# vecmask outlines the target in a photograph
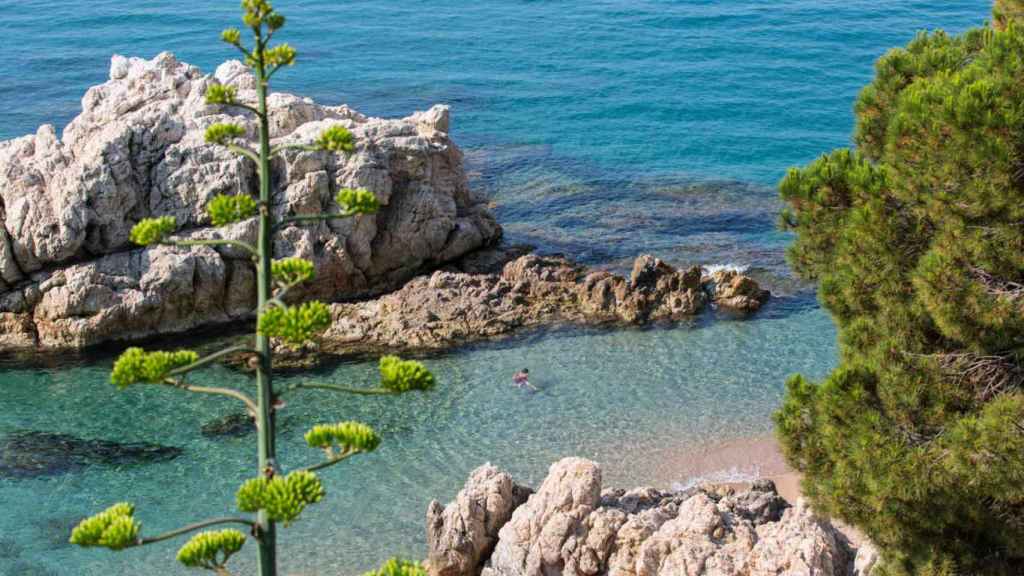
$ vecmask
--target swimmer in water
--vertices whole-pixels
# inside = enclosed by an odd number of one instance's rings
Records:
[[[528,377],[529,379],[529,370],[525,368],[513,376],[513,382],[517,387],[522,388],[528,388],[534,391],[538,391],[538,389],[529,383]]]

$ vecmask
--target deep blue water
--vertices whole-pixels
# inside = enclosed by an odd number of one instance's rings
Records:
[[[578,454],[602,460],[611,481],[624,484],[672,478],[672,470],[644,456],[646,450],[691,446],[766,434],[786,376],[797,371],[821,378],[835,363],[834,328],[807,288],[792,279],[782,257],[788,237],[777,231],[774,185],[788,167],[850,142],[852,103],[878,56],[926,27],[960,31],[986,20],[988,1],[807,0],[657,1],[500,0],[423,2],[280,0],[275,5],[290,18],[282,37],[300,50],[300,63],[274,86],[328,103],[347,103],[368,114],[400,116],[442,101],[452,106],[454,136],[464,149],[474,185],[486,191],[511,240],[570,254],[591,264],[621,268],[644,250],[676,262],[727,263],[747,266],[783,296],[752,321],[704,320],[692,325],[636,331],[544,333],[428,359],[442,385],[432,394],[398,399],[295,398],[282,433],[282,450],[292,462],[308,462],[300,437],[304,421],[355,417],[368,420],[385,434],[380,452],[326,473],[330,496],[285,534],[287,574],[355,574],[394,553],[422,556],[423,513],[430,498],[450,499],[471,469],[489,459],[534,482],[558,455]],[[230,409],[217,399],[189,404],[163,389],[117,392],[106,383],[109,357],[94,357],[85,362],[0,366],[0,434],[19,429],[56,430],[93,438],[156,442],[184,447],[185,455],[173,462],[115,470],[102,468],[46,479],[0,481],[0,575],[148,575],[185,573],[173,565],[173,544],[115,554],[74,549],[64,544],[67,527],[80,517],[121,498],[136,501],[147,528],[159,530],[230,509],[233,489],[253,465],[251,439],[210,441],[197,434],[198,425]],[[106,79],[110,54],[151,57],[164,49],[209,71],[233,53],[216,39],[221,28],[237,23],[237,3],[192,0],[94,1],[20,0],[0,4],[4,32],[0,68],[0,140],[30,133],[42,122],[63,126],[76,114],[83,90]],[[316,377],[341,382],[369,380],[373,364],[353,361],[325,369]],[[527,364],[547,391],[525,397],[506,386],[507,375]],[[247,385],[240,375],[214,368],[199,378]],[[252,565],[242,557],[239,573]]]

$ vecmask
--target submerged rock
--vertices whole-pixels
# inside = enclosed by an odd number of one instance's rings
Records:
[[[254,194],[258,185],[253,164],[203,140],[204,129],[217,122],[237,123],[256,133],[253,115],[205,103],[204,92],[214,83],[236,87],[241,101],[255,101],[254,79],[239,61],[226,62],[210,76],[164,52],[151,60],[114,56],[108,81],[85,92],[81,113],[60,134],[48,124],[34,134],[0,143],[0,347],[76,348],[108,341],[171,333],[249,318],[255,299],[252,264],[232,248],[135,247],[127,239],[132,226],[144,217],[176,216],[180,238],[255,240],[254,219],[214,230],[204,210],[208,200],[221,193]],[[310,226],[285,228],[275,243],[276,257],[301,256],[317,262],[317,280],[295,296],[337,300],[374,295],[393,289],[415,274],[494,242],[502,233],[481,199],[469,187],[459,149],[449,137],[449,109],[440,105],[402,119],[369,118],[345,106],[326,106],[290,94],[272,93],[268,100],[274,143],[311,142],[323,129],[340,124],[354,133],[356,151],[348,157],[324,152],[288,151],[275,159],[272,210],[278,217],[336,211],[332,198],[341,187],[365,187],[375,192],[383,208],[379,213]]]
[[[177,457],[184,451],[179,448],[143,443],[119,443],[110,441],[79,438],[68,434],[34,431],[22,431],[9,434],[0,441],[0,478],[26,478],[58,475],[76,471],[90,465],[127,465],[168,461]]]
[[[255,423],[252,417],[245,413],[233,413],[208,422],[201,426],[200,432],[203,436],[208,438],[229,436],[234,437],[244,436],[250,433],[255,432],[256,428]]]
[[[506,336],[518,329],[561,323],[596,324],[635,324],[688,318],[700,312],[709,301],[751,313],[769,296],[753,279],[740,275],[721,280],[743,285],[737,289],[718,287],[716,277],[703,278],[699,266],[681,271],[649,255],[637,257],[629,280],[605,271],[590,271],[563,257],[528,254],[515,257],[495,272],[483,273],[443,270],[413,279],[399,290],[374,300],[332,305],[333,324],[321,338],[317,351],[337,353],[383,349],[430,350],[447,348],[471,341]],[[467,270],[494,270],[511,252],[501,250],[473,257]]]
[[[477,470],[455,502],[442,510],[435,501],[428,512],[429,563],[432,576],[730,576],[802,575],[807,576],[848,576],[853,556],[843,536],[827,522],[816,517],[802,502],[791,508],[776,492],[772,482],[757,482],[748,490],[738,492],[702,487],[679,492],[663,492],[653,488],[602,491],[601,469],[593,462],[578,458],[567,458],[552,465],[540,489],[508,517],[506,506],[500,506],[490,528],[484,530],[479,522],[466,523],[464,517],[483,518],[480,503],[473,507],[467,504],[487,501],[487,495],[503,493],[501,488],[481,489],[481,477],[498,479],[505,492],[511,480],[492,467]],[[490,558],[476,550],[486,550],[493,538],[493,524],[502,523]]]

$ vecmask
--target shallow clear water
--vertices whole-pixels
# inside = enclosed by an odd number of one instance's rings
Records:
[[[422,556],[424,511],[431,498],[451,499],[471,470],[487,460],[512,471],[519,480],[538,483],[550,462],[568,454],[593,458],[605,465],[606,482],[623,486],[654,471],[658,464],[644,457],[645,446],[685,448],[713,437],[730,438],[765,434],[785,376],[795,370],[823,376],[834,353],[830,322],[819,309],[792,310],[755,322],[724,321],[665,329],[547,333],[424,360],[442,383],[435,392],[392,398],[347,398],[307,390],[290,398],[282,414],[279,452],[288,467],[316,463],[320,454],[305,447],[301,435],[308,423],[354,418],[373,424],[386,440],[377,452],[323,472],[330,495],[283,534],[288,550],[287,572],[347,574],[369,567],[388,553]],[[119,554],[75,549],[64,544],[70,525],[91,511],[121,499],[137,502],[139,517],[150,531],[170,529],[204,515],[219,515],[233,509],[233,490],[253,472],[253,436],[209,441],[197,433],[201,424],[237,408],[228,400],[202,398],[189,402],[172,390],[142,388],[119,392],[107,382],[103,365],[8,370],[4,374],[4,413],[0,434],[17,429],[50,430],[86,437],[152,442],[185,448],[186,454],[170,462],[113,469],[97,467],[78,473],[42,479],[0,480],[4,509],[0,549],[13,544],[16,554],[10,561],[29,563],[46,573],[64,574],[62,566],[74,565],[76,574],[178,574],[171,566],[175,546],[154,546]],[[336,383],[372,383],[373,364],[350,362],[301,377]],[[245,377],[220,367],[200,373],[196,382],[248,386]],[[539,394],[511,387],[509,375],[528,365]],[[279,380],[282,386],[299,377]]]
[[[300,50],[301,63],[276,86],[378,115],[403,115],[441,101],[453,106],[453,135],[464,148],[473,184],[487,192],[510,240],[570,254],[588,263],[620,269],[643,250],[677,262],[732,263],[749,267],[783,296],[750,321],[705,317],[691,325],[636,331],[563,331],[530,335],[502,344],[477,347],[425,360],[442,383],[434,393],[396,398],[344,398],[306,394],[293,398],[281,421],[284,462],[300,466],[316,457],[301,445],[301,432],[312,421],[358,418],[374,424],[386,437],[379,452],[326,472],[330,496],[284,534],[288,558],[285,573],[355,574],[394,553],[423,556],[423,514],[430,498],[450,500],[470,470],[489,459],[534,483],[558,456],[577,454],[603,462],[609,482],[624,485],[671,477],[647,452],[767,433],[787,375],[798,371],[819,378],[835,364],[834,329],[805,286],[793,281],[782,259],[788,238],[774,228],[778,208],[772,187],[787,167],[849,142],[852,98],[872,74],[872,62],[889,47],[904,43],[920,28],[964,29],[987,18],[988,0],[910,1],[755,0],[505,1],[405,3],[384,1],[277,0],[291,21],[283,37]],[[85,363],[64,359],[0,365],[0,435],[17,429],[49,430],[108,440],[155,442],[185,448],[185,455],[171,462],[115,470],[101,467],[47,479],[0,481],[0,575],[154,575],[185,573],[173,564],[173,544],[114,554],[67,547],[67,530],[78,518],[119,499],[134,500],[148,529],[156,531],[231,509],[233,490],[254,464],[253,438],[209,440],[198,435],[199,425],[232,409],[230,401],[182,398],[169,390],[143,389],[119,393],[106,382],[110,358],[95,356]],[[0,139],[27,134],[46,121],[62,126],[76,114],[84,88],[105,80],[111,52],[150,57],[165,49],[209,71],[232,53],[215,40],[220,29],[238,21],[234,0],[91,1],[22,0],[0,5],[5,58],[0,61]],[[370,382],[374,363],[352,361],[310,376],[332,382]],[[509,387],[509,374],[527,365],[544,391],[533,396]],[[210,369],[199,378],[246,387],[246,378],[225,369]]]

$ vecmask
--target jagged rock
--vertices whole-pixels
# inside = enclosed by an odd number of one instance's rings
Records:
[[[478,275],[499,275],[508,263],[532,252],[534,247],[527,245],[512,245],[510,246],[499,246],[487,249],[475,251],[456,261],[449,271]]]
[[[443,270],[413,279],[398,291],[370,301],[333,305],[333,325],[321,338],[319,351],[338,353],[383,349],[431,350],[446,348],[473,340],[502,337],[518,329],[565,322],[585,324],[636,324],[664,320],[678,320],[699,313],[706,303],[706,288],[702,285],[700,268],[695,267],[682,271],[648,255],[638,257],[630,280],[604,271],[589,271],[564,257],[525,254],[506,262],[499,272],[478,273]],[[510,256],[507,249],[474,257],[467,267],[471,271],[494,269],[496,263]],[[755,286],[757,282],[741,276]]]
[[[664,262],[649,255],[642,255],[635,260],[629,282],[605,272],[592,273],[584,281],[580,293],[583,308],[593,314],[613,314],[628,323],[640,323],[657,319],[677,319],[695,314],[701,310],[705,302],[704,293],[701,286],[701,268],[693,267],[686,271],[679,271]]]
[[[212,123],[228,121],[241,124],[255,134],[254,116],[204,102],[205,90],[215,82],[235,86],[242,101],[255,98],[254,81],[240,61],[226,62],[210,76],[164,52],[152,60],[114,56],[107,83],[89,88],[82,101],[82,111],[59,136],[52,125],[41,126],[35,134],[0,143],[0,347],[76,348],[110,340],[184,331],[202,324],[231,322],[248,316],[254,301],[251,263],[232,249],[135,248],[127,241],[130,228],[143,217],[175,215],[181,237],[254,239],[253,220],[218,230],[210,228],[204,205],[218,193],[256,193],[254,165],[204,141],[203,132]],[[459,149],[448,137],[449,111],[442,105],[400,120],[369,118],[344,106],[326,106],[289,94],[273,93],[268,99],[274,143],[310,141],[325,128],[338,123],[353,131],[357,151],[348,157],[322,152],[289,151],[274,161],[273,212],[280,217],[334,210],[332,197],[342,186],[373,189],[384,208],[377,214],[286,230],[275,246],[276,257],[296,255],[313,259],[318,265],[317,281],[296,296],[335,300],[378,294],[394,288],[424,268],[435,267],[498,239],[501,230],[467,182]]]
[[[770,294],[767,290],[763,290],[754,280],[734,270],[720,270],[711,275],[707,283],[715,303],[720,306],[744,312],[752,312],[757,310],[769,299]]]
[[[880,553],[876,546],[869,541],[865,541],[857,548],[852,576],[871,576],[880,558]]]
[[[0,312],[0,349],[10,349],[27,348],[33,346],[36,340],[35,327],[30,314],[24,313]]]
[[[739,493],[727,494],[725,498],[729,506],[742,517],[757,525],[778,521],[788,506],[784,499],[779,496],[775,484],[770,480],[763,479],[754,482],[750,490]]]
[[[547,477],[535,494],[513,513],[512,518],[499,532],[499,540],[487,567],[483,572],[484,576],[513,575],[543,575],[561,573],[567,559],[563,555],[563,544],[569,556],[585,562],[587,553],[573,548],[585,545],[588,525],[584,522],[600,501],[601,489],[601,470],[594,462],[578,458],[566,458],[552,465]],[[567,542],[571,537],[577,546],[571,548]]]
[[[126,465],[167,461],[178,457],[183,451],[179,448],[143,443],[120,443],[102,440],[83,439],[65,434],[35,431],[22,431],[9,434],[0,441],[0,478],[26,478],[59,475],[75,471],[90,465]]]
[[[845,538],[829,524],[816,517],[801,497],[794,507],[786,510],[780,521],[766,523],[757,527],[757,542],[751,552],[748,564],[750,572],[756,574],[819,575],[847,575],[851,553],[846,547]]]
[[[489,466],[477,470],[458,499],[444,510],[434,501],[428,512],[428,537],[433,574],[449,576],[670,576],[768,576],[773,575],[848,576],[852,557],[846,541],[830,524],[815,517],[802,501],[790,509],[771,482],[758,482],[745,491],[704,486],[680,492],[663,492],[653,488],[601,491],[601,469],[593,462],[578,458],[568,458],[553,464],[539,490],[511,513],[511,518],[497,531],[498,539],[490,558],[476,552],[491,545],[494,533],[481,522],[485,503],[495,494],[501,520],[507,519],[511,479]],[[481,535],[482,547],[472,540]]]
[[[432,501],[428,508],[427,517],[428,565],[431,576],[477,576],[483,562],[487,560],[497,540],[499,531],[511,517],[513,510],[525,502],[530,493],[529,489],[514,483],[509,474],[487,464],[473,471],[464,488],[457,495],[455,501],[443,508],[438,501]]]

